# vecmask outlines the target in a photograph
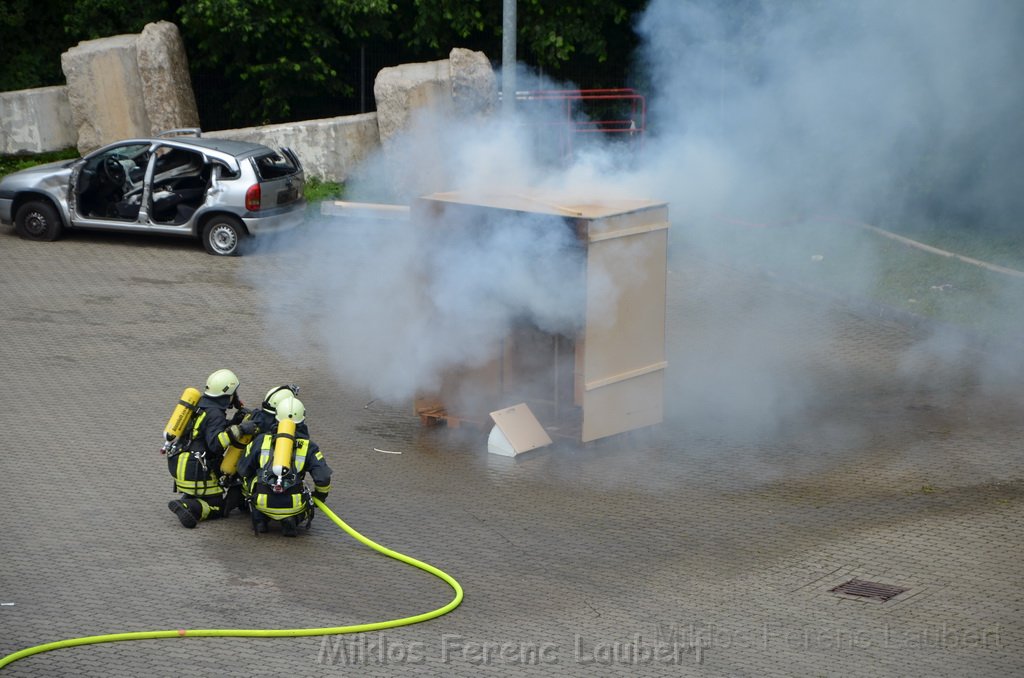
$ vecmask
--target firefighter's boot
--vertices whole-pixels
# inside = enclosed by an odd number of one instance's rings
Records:
[[[254,508],[250,507],[251,517],[253,529],[255,535],[264,534],[268,532],[268,518],[259,511]]]
[[[195,528],[199,521],[199,515],[201,515],[201,507],[193,505],[196,501],[185,499],[177,499],[169,502],[168,507],[172,512],[176,514],[182,525],[187,528]]]
[[[282,535],[286,537],[297,537],[298,535],[297,522],[295,517],[287,517],[280,521]]]

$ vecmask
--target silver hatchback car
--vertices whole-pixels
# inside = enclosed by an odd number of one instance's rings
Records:
[[[201,137],[199,130],[174,130],[156,138],[125,140],[110,144],[79,159],[51,163],[16,172],[0,179],[0,222],[14,224],[17,234],[31,240],[56,240],[64,229],[96,229],[197,236],[211,255],[239,255],[246,237],[298,227],[305,219],[304,174],[298,157],[287,147],[277,151],[257,143]]]

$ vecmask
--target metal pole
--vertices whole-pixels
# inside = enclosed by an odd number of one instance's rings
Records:
[[[366,74],[365,51],[365,43],[360,46],[360,112],[365,114],[366,110],[365,96],[366,92]]]
[[[502,59],[502,110],[504,115],[509,116],[514,112],[516,87],[516,48],[517,26],[517,0],[503,0],[503,36]]]

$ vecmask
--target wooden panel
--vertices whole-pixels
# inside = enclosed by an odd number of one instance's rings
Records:
[[[667,231],[661,230],[628,237],[592,243],[588,250],[587,279],[586,351],[584,362],[584,383],[591,383],[665,361],[665,324]]]
[[[665,358],[665,323],[667,268],[667,229],[642,230],[634,220],[624,220],[619,225],[628,235],[609,237],[589,243],[587,271],[587,315],[583,361],[583,441],[590,440],[660,422],[662,418]],[[656,219],[666,217],[658,210],[650,210],[643,213]]]
[[[664,207],[664,203],[658,203],[648,200],[626,199],[602,199],[591,196],[576,196],[531,189],[526,189],[515,193],[489,193],[485,191],[436,193],[418,198],[419,202],[445,203],[449,204],[478,206],[483,208],[591,219],[600,219],[613,215],[632,212],[652,207]]]
[[[608,239],[617,235],[628,235],[649,230],[659,230],[668,228],[668,215],[667,208],[663,204],[645,209],[613,215],[588,221],[587,237],[591,242]]]
[[[584,396],[584,406],[581,441],[585,442],[660,423],[663,417],[664,370],[659,370],[607,386],[587,391]]]

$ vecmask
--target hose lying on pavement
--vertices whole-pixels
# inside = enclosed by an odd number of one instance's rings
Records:
[[[29,647],[0,658],[0,669],[20,659],[47,651],[84,645],[133,640],[193,637],[295,637],[369,632],[419,623],[445,615],[460,605],[463,599],[463,591],[459,583],[447,573],[426,563],[389,549],[363,536],[347,524],[318,499],[313,498],[315,505],[340,528],[352,537],[366,546],[387,556],[423,570],[446,582],[455,592],[454,598],[444,606],[422,614],[391,620],[346,626],[296,629],[209,629],[191,630],[185,629],[118,633],[74,638]]]

